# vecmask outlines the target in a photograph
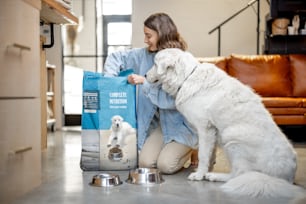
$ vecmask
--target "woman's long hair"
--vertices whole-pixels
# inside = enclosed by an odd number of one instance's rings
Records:
[[[144,22],[144,26],[145,26],[157,32],[159,38],[157,43],[157,47],[158,51],[167,48],[177,48],[181,49],[185,51],[187,48],[187,44],[178,32],[177,28],[173,21],[167,14],[163,13],[155,13],[148,17]]]

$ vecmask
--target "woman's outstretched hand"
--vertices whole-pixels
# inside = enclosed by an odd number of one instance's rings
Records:
[[[132,74],[128,76],[128,82],[131,84],[137,85],[138,84],[143,84],[145,80],[145,77],[144,77],[140,75],[134,74]]]

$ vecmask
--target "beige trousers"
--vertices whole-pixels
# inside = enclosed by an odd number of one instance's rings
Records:
[[[162,132],[160,126],[154,130],[146,140],[142,149],[139,154],[139,168],[158,168],[162,173],[167,174],[172,174],[178,171],[183,167],[185,163],[190,157],[192,152],[191,148],[185,145],[177,143],[178,142],[173,141],[167,144],[163,144],[163,137]]]

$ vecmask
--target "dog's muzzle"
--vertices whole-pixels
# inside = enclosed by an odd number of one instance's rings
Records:
[[[160,81],[157,79],[154,81],[150,83],[158,83]],[[144,77],[147,79],[147,75],[145,73]]]

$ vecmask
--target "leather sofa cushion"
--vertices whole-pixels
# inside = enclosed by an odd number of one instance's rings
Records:
[[[288,57],[290,57],[291,73],[292,82],[293,90],[293,96],[298,96],[296,97],[302,96],[306,97],[306,56],[304,55],[293,55],[293,54]]]
[[[273,115],[273,118],[275,122],[279,125],[305,125],[306,123],[306,117],[303,115]]]
[[[290,78],[290,65],[288,56],[284,55],[242,55],[232,54],[228,62],[228,74],[236,78],[242,82],[252,87],[256,92],[262,96],[266,97],[273,96],[281,97],[288,96],[292,96],[292,90]]]
[[[204,63],[204,62],[208,63],[212,63],[216,65],[218,67],[226,72],[227,72],[227,58],[225,57],[220,56],[218,57],[209,57],[197,58],[200,63]]]
[[[294,108],[292,107],[301,108],[306,108],[306,99],[304,98],[286,97],[264,97],[263,96],[262,101],[267,108],[271,107],[286,108],[290,108],[288,107]]]
[[[301,115],[303,116],[305,114],[306,108],[295,108],[291,107],[289,108],[268,108],[268,111],[273,115]]]

